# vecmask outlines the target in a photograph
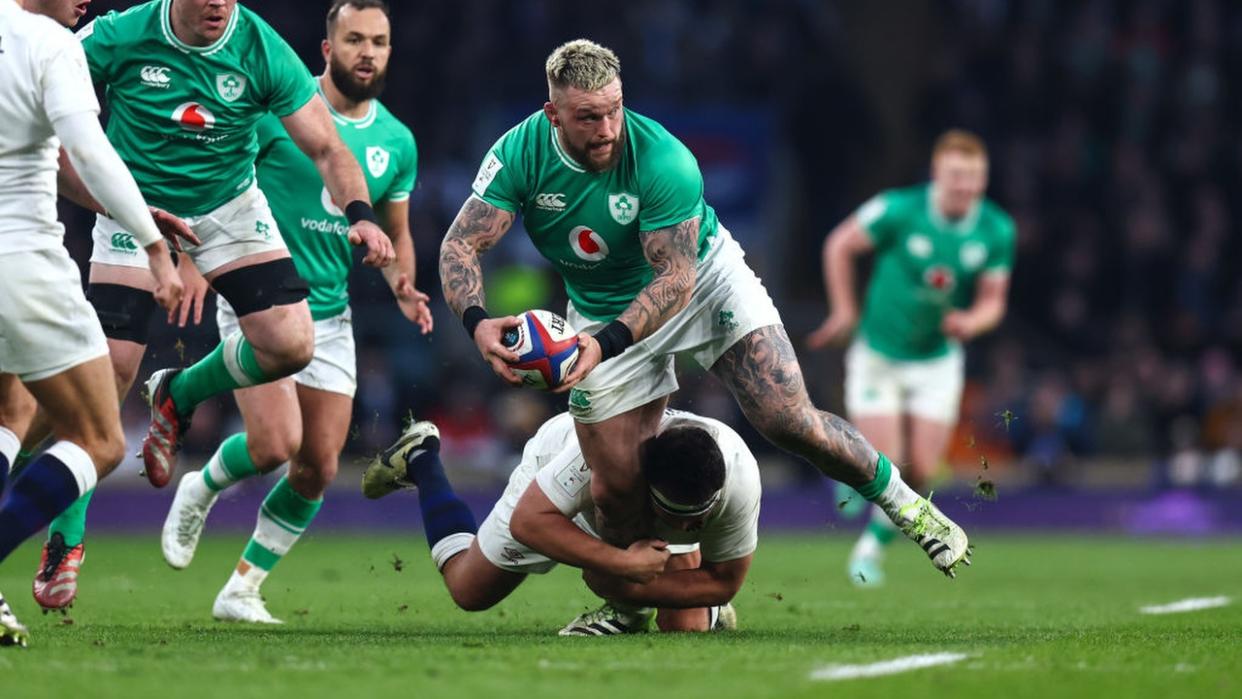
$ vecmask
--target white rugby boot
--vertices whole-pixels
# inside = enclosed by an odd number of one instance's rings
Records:
[[[285,622],[269,614],[258,588],[225,585],[215,600],[212,612],[213,618],[222,621],[277,625]]]
[[[24,648],[28,646],[29,633],[26,627],[19,622],[0,593],[0,647],[19,647]]]
[[[562,636],[598,636],[643,633],[648,630],[649,623],[655,614],[655,610],[645,609],[634,611],[621,610],[606,602],[601,607],[581,614],[558,632]]]
[[[421,450],[439,450],[439,430],[434,423],[427,421],[412,422],[403,432],[396,442],[373,459],[364,473],[362,484],[362,492],[368,499],[377,499],[401,489],[413,489],[418,485],[407,476],[407,460]]]
[[[191,471],[182,476],[161,533],[161,547],[165,561],[174,569],[184,569],[190,564],[193,558],[209,512],[218,498],[218,493],[212,491],[204,484],[202,471]]]
[[[927,498],[921,498],[899,509],[894,522],[906,536],[917,543],[927,554],[935,567],[949,577],[954,578],[958,564],[971,565],[970,557],[971,551],[968,538],[964,530],[946,516]]]

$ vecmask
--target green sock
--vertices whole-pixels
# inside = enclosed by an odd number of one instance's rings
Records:
[[[202,471],[204,484],[213,492],[218,492],[241,480],[257,474],[258,470],[249,455],[245,433],[237,433],[225,439]]]
[[[51,522],[48,528],[48,540],[56,533],[60,533],[66,545],[71,548],[83,542],[86,525],[86,516],[88,507],[94,492],[94,488],[85,493]]]
[[[857,492],[864,497],[867,501],[874,502],[884,493],[890,482],[892,475],[892,463],[884,454],[879,453],[876,466],[876,474],[873,481],[856,488]]]
[[[265,383],[279,377],[267,375],[259,365],[252,346],[239,331],[229,336],[204,358],[181,372],[172,380],[169,389],[175,405],[179,411],[187,412],[208,398],[223,392]]]
[[[286,555],[314,518],[323,504],[323,499],[309,500],[294,491],[287,477],[282,477],[265,499],[261,507],[255,531],[244,551],[242,558],[253,566],[268,572]]]

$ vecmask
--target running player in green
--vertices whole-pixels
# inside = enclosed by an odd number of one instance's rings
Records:
[[[579,359],[559,391],[570,391],[569,407],[586,462],[593,470],[591,492],[598,511],[600,531],[612,544],[624,545],[643,535],[641,521],[645,503],[636,445],[656,433],[669,395],[677,389],[673,355],[685,352],[727,384],[751,423],[771,441],[813,462],[823,473],[852,485],[887,511],[930,554],[935,566],[949,575],[968,554],[966,534],[905,484],[896,469],[847,422],[813,407],[779,314],[738,246],[703,199],[703,179],[689,150],[658,123],[623,107],[620,63],[611,50],[580,39],[557,48],[545,63],[550,96],[544,107],[508,131],[486,155],[467,200],[442,242],[440,268],[446,301],[461,318],[481,354],[499,376],[515,387],[519,382],[506,363],[517,359],[501,342],[503,332],[519,322],[514,317],[490,318],[486,311],[479,254],[496,244],[520,212],[533,243],[562,275],[570,300],[567,319],[579,332]]]
[[[347,236],[348,222],[319,178],[313,161],[300,151],[276,116],[267,116],[259,125],[258,185],[271,199],[276,220],[299,272],[310,284],[309,304],[315,323],[315,352],[310,364],[294,376],[234,392],[248,432],[228,437],[203,470],[187,472],[181,479],[160,538],[165,560],[177,570],[190,564],[207,515],[222,490],[254,474],[272,471],[288,460],[290,467],[264,500],[255,530],[232,576],[215,599],[212,612],[216,619],[260,623],[280,623],[267,610],[259,590],[263,580],[307,528],[323,503],[324,492],[337,473],[338,457],[346,442],[356,385],[354,344],[347,286],[353,259]],[[409,197],[415,183],[417,156],[413,135],[376,99],[384,87],[392,43],[387,4],[380,0],[336,0],[328,11],[323,53],[327,68],[319,80],[320,98],[330,111],[342,138],[364,168],[373,201],[382,206],[381,218],[396,250],[397,262],[383,271],[402,312],[426,334],[433,326],[426,295],[414,290],[414,249],[408,225]],[[235,311],[221,298],[216,319],[222,338],[237,330]]]
[[[831,314],[808,340],[813,349],[847,341],[858,325],[859,333],[846,355],[846,404],[849,417],[876,447],[901,459],[912,487],[924,491],[940,465],[959,414],[964,369],[962,344],[995,327],[1003,319],[1014,253],[1015,223],[999,206],[985,198],[988,160],[983,141],[971,133],[954,129],[940,136],[933,149],[931,183],[883,192],[864,204],[829,235],[824,245],[824,271]],[[848,569],[851,580],[862,587],[883,583],[883,547],[895,538],[899,530],[884,512],[873,508],[872,517],[849,558]],[[875,262],[860,322],[854,284],[855,258],[874,250]]]
[[[233,0],[151,0],[120,13],[107,13],[78,32],[94,82],[105,87],[111,111],[106,132],[150,203],[184,219],[202,243],[184,246],[195,267],[238,313],[240,328],[203,359],[187,369],[157,371],[147,383],[154,417],[142,450],[146,477],[159,488],[170,481],[176,452],[194,406],[216,393],[264,383],[298,372],[310,362],[314,349],[312,316],[306,302],[307,286],[291,260],[265,197],[253,181],[257,123],[268,112],[278,116],[295,143],[312,158],[334,201],[346,203],[349,242],[367,247],[366,263],[385,266],[394,258],[392,243],[376,223],[365,180],[356,160],[340,139],[309,72],[286,43],[265,21]],[[104,325],[120,396],[124,396],[135,378],[146,344],[152,305],[145,256],[126,229],[96,206],[100,213],[95,226],[88,295]],[[35,583],[35,597],[46,609],[69,606],[77,592],[76,569],[81,563],[85,502],[49,528],[52,538]],[[32,429],[26,444],[37,444],[47,431]]]

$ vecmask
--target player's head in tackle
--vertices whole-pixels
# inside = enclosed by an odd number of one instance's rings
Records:
[[[73,28],[87,12],[87,8],[93,0],[22,0],[17,3],[30,12],[47,16],[68,28]]]
[[[943,133],[937,138],[932,151],[932,179],[937,207],[946,218],[953,220],[966,216],[983,198],[988,182],[988,156],[986,146],[981,138],[967,130],[953,129]]]
[[[320,47],[333,85],[350,101],[359,103],[378,97],[384,89],[391,50],[391,30],[388,4],[382,0],[335,0],[328,12],[326,23],[326,36]]]
[[[563,44],[552,52],[545,65],[550,99],[543,107],[548,119],[561,133],[561,143],[572,158],[594,172],[608,171],[618,163],[625,145],[624,118],[619,58],[610,50],[584,38]]]
[[[670,527],[684,531],[696,531],[702,527],[705,519],[719,503],[725,480],[724,458],[715,438],[701,427],[690,424],[670,426],[640,445],[639,456],[642,473],[647,482],[653,514]]]

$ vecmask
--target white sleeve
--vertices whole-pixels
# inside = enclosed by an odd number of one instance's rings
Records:
[[[78,41],[67,33],[63,39],[49,41],[45,49],[45,56],[39,59],[42,100],[44,110],[48,120],[52,124],[69,114],[86,113],[97,115],[100,109],[91,80],[83,48]]]
[[[140,192],[134,179],[106,137],[94,112],[80,112],[65,114],[51,123],[76,171],[92,195],[135,239],[143,247],[159,242],[162,237]]]
[[[580,449],[575,441],[565,447],[540,469],[536,476],[536,483],[553,504],[565,515],[571,518],[591,507],[592,503],[589,486],[592,474],[583,457]]]
[[[729,479],[726,483],[726,501],[721,513],[704,527],[701,537],[701,548],[703,559],[710,562],[723,562],[740,558],[753,553],[758,545],[758,525],[762,490],[758,466],[754,458],[740,438],[736,438],[739,447],[735,450],[725,448],[726,458],[731,460]]]

